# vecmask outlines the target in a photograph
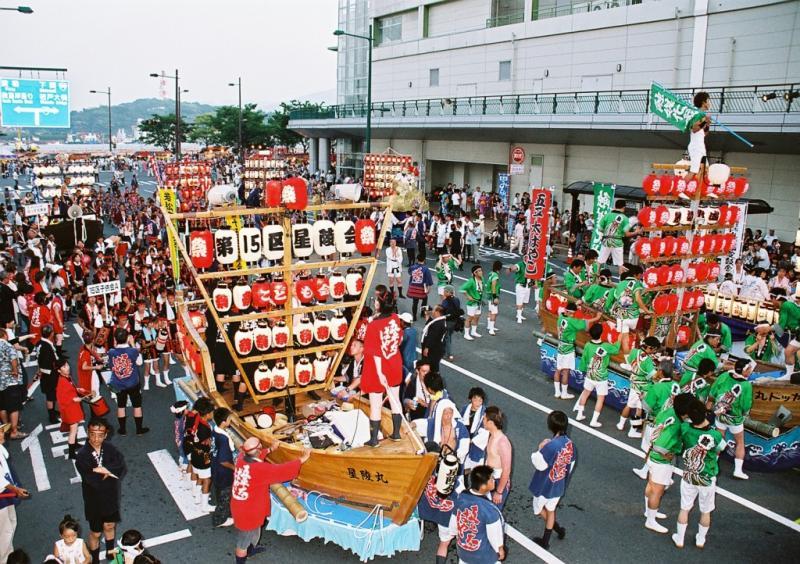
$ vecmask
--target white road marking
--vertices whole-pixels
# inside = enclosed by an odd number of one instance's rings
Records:
[[[181,481],[179,468],[172,455],[165,449],[148,453],[148,456],[167,489],[184,517],[188,521],[207,515],[195,504],[191,490],[185,490]]]
[[[33,360],[23,363],[23,365],[24,367],[29,368],[38,366],[38,362],[34,360]]]
[[[189,529],[184,529],[176,532],[145,539],[143,543],[145,548],[150,548],[183,539],[191,537],[192,535]],[[106,555],[105,551],[101,551],[100,560],[106,560]]]
[[[28,398],[32,397],[34,393],[39,386],[41,381],[37,379],[37,380],[32,383],[28,388],[27,392],[27,396]]]
[[[82,479],[76,468],[74,459],[73,461],[72,459],[72,465],[75,475],[70,478],[70,484],[74,484],[81,483]]]
[[[47,425],[45,428],[45,430],[49,430],[56,429],[60,428],[60,423],[52,423],[54,424]]]
[[[45,491],[51,489],[51,485],[48,476],[41,445],[39,438],[39,434],[43,431],[43,427],[41,423],[21,442],[21,451],[29,450],[36,484],[39,492]]]
[[[514,540],[524,548],[536,556],[543,561],[549,564],[564,564],[564,562],[554,555],[527,537],[521,532],[513,527],[507,525],[505,530],[508,537]]]
[[[548,415],[553,410],[503,386],[491,381],[446,360],[441,360],[442,364],[468,377],[503,393]],[[800,533],[800,524],[793,521],[771,510],[717,486],[716,490],[717,494],[743,506],[795,531]],[[640,459],[644,459],[644,452],[628,444],[618,440],[569,417],[570,424],[576,428],[632,454]],[[682,475],[680,469],[675,469],[675,474]]]
[[[50,432],[51,441],[56,444],[64,443],[68,441],[68,432],[62,432],[59,430],[54,430]],[[79,425],[77,434],[77,438],[79,441],[86,438],[86,432],[83,426]]]

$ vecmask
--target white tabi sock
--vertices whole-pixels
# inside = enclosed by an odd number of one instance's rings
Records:
[[[675,539],[677,542],[677,544],[683,545],[685,536],[685,533],[687,528],[687,524],[677,523],[676,528],[676,532]]]
[[[569,391],[568,384],[561,384],[561,393],[562,397],[566,397],[569,395]]]
[[[706,536],[708,532],[709,528],[704,526],[700,524],[698,527],[698,532],[695,538],[697,546],[703,546],[706,541]]]
[[[592,424],[597,424],[599,419],[600,412],[598,411],[594,411],[592,416],[591,423]]]
[[[561,389],[560,382],[555,381],[554,383],[555,397],[557,397],[557,398],[561,396]]]

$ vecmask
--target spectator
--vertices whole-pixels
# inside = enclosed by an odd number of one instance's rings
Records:
[[[767,270],[770,268],[771,264],[769,255],[766,249],[765,249],[762,241],[756,241],[753,246],[753,250],[755,258],[755,266],[762,269]]]
[[[16,350],[8,340],[8,332],[4,329],[0,329],[0,421],[4,424],[9,424],[9,439],[21,439],[28,435],[18,430],[19,420],[19,414],[26,396],[26,389],[23,382],[21,363]]]
[[[55,542],[53,550],[53,556],[61,562],[72,564],[73,563],[83,563],[88,562],[91,556],[87,547],[80,535],[80,527],[78,521],[68,514],[64,516],[59,526],[60,539]]]
[[[17,525],[16,506],[21,500],[29,497],[28,491],[24,489],[11,464],[9,452],[4,445],[10,424],[1,424],[0,429],[0,492],[7,495],[0,496],[0,562],[5,562],[13,550],[13,539]]]
[[[44,325],[41,329],[41,339],[39,343],[38,364],[42,393],[45,395],[49,421],[51,424],[58,423],[59,419],[59,415],[55,408],[57,379],[56,364],[58,357],[55,347],[51,340],[53,333],[53,329],[51,325]]]
[[[111,376],[109,384],[117,391],[117,417],[119,425],[118,431],[120,435],[126,435],[126,408],[128,397],[131,400],[136,428],[136,434],[141,435],[149,432],[149,428],[143,426],[142,396],[140,386],[140,368],[143,364],[142,357],[138,350],[128,344],[129,332],[125,329],[118,328],[114,332],[115,346],[108,353]]]
[[[431,370],[439,371],[439,365],[445,351],[445,341],[447,337],[447,316],[445,309],[442,305],[437,305],[431,312],[423,331],[421,341],[422,358],[429,362]]]
[[[423,308],[427,307],[428,303],[428,293],[433,283],[432,275],[430,270],[425,263],[425,256],[421,253],[417,258],[416,264],[410,265],[408,269],[409,275],[409,283],[407,292],[407,296],[412,298],[412,318],[413,322],[417,322],[418,312],[418,306],[421,302]]]
[[[453,287],[449,284],[443,287],[443,300],[440,304],[445,314],[447,321],[446,320],[445,348],[444,353],[451,362],[454,358],[452,351],[452,336],[454,332],[460,332],[463,328],[463,311],[461,307],[460,300],[455,296]]]
[[[56,394],[61,416],[61,426],[68,429],[68,458],[74,460],[76,457],[76,447],[78,427],[79,423],[84,422],[84,412],[81,403],[81,398],[71,378],[69,363],[67,359],[62,357],[58,359],[55,366],[58,377],[57,383]]]
[[[216,504],[212,519],[212,525],[219,527],[227,527],[233,525],[233,519],[230,512],[231,489],[233,482],[233,474],[235,469],[234,444],[227,430],[231,424],[232,413],[227,408],[221,407],[214,410],[213,417],[215,425],[213,438],[212,463],[211,467],[212,473],[211,478],[215,493]]]

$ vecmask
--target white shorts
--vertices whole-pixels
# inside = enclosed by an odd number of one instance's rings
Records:
[[[623,251],[623,247],[613,247],[611,248],[601,244],[601,248],[598,259],[599,263],[604,265],[608,261],[609,255],[612,259],[612,263],[616,266],[622,266],[624,257]]]
[[[389,278],[401,278],[402,274],[402,268],[399,266],[387,264],[386,267],[386,273]]]
[[[620,332],[624,334],[626,333],[635,332],[636,328],[638,324],[639,317],[631,319],[618,319],[618,325],[620,328]]]
[[[521,306],[529,303],[530,300],[531,288],[528,286],[515,285],[515,289],[516,305]]]
[[[722,422],[717,419],[715,423],[716,427],[724,436],[726,431],[730,431],[733,434],[743,433],[744,428],[743,424],[734,425],[730,425]]]
[[[606,396],[608,393],[608,380],[597,381],[586,378],[584,381],[584,390],[590,392],[594,390],[598,396]]]
[[[699,497],[699,509],[701,513],[711,513],[715,508],[715,504],[716,478],[713,478],[713,485],[705,486],[699,486],[691,484],[684,480],[681,480],[680,488],[681,506],[681,510],[690,511],[694,505],[695,499]]]
[[[573,352],[566,354],[557,353],[557,363],[556,370],[564,369],[568,369],[575,370],[575,352]]]
[[[457,536],[457,531],[452,531],[450,527],[444,525],[438,524],[438,534],[440,542],[447,542]]]
[[[480,305],[466,305],[466,315],[469,317],[476,316],[480,316],[482,311]]]
[[[488,305],[488,310],[489,314],[496,315],[498,314],[499,310],[499,306],[490,301]]]
[[[649,471],[649,479],[658,485],[669,486],[672,481],[673,464],[666,464],[658,463],[648,459],[647,464]]]
[[[211,477],[211,469],[210,467],[205,469],[201,469],[193,468],[193,472],[196,474],[199,479],[207,479]]]
[[[650,424],[646,424],[643,429],[641,441],[641,448],[645,453],[649,452],[652,444],[651,438],[651,434],[652,428]]]
[[[642,404],[641,397],[640,393],[636,391],[631,388],[629,388],[627,401],[626,406],[632,409],[638,409],[642,408]]]
[[[532,503],[533,509],[535,515],[539,515],[544,508],[551,512],[556,510],[560,497],[552,498],[546,498],[542,496],[533,497]]]
[[[698,173],[703,159],[706,155],[703,149],[695,150],[689,147],[690,167],[689,171],[692,173]]]

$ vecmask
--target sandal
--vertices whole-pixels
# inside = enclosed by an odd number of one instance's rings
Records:
[[[9,435],[9,439],[12,440],[20,440],[26,438],[29,434],[19,431],[15,434],[11,435]]]

